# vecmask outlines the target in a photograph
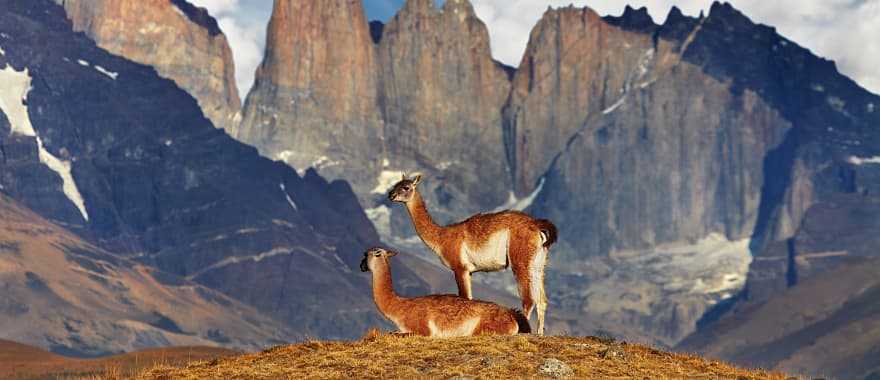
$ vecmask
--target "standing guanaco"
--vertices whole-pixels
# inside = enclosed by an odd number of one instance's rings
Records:
[[[409,180],[405,175],[388,194],[390,201],[404,203],[421,240],[438,255],[443,264],[454,272],[460,296],[471,299],[471,273],[497,271],[511,267],[517,282],[525,316],[529,317],[537,305],[538,334],[543,334],[547,301],[544,289],[544,272],[550,247],[557,239],[557,230],[553,223],[547,220],[534,218],[522,212],[510,211],[475,215],[464,221],[443,227],[436,224],[427,210],[424,201],[417,188],[422,178],[418,174]]]

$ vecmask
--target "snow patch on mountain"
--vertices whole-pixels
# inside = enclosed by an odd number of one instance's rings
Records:
[[[596,273],[584,273],[589,278],[585,287],[572,289],[576,294],[569,295],[585,300],[582,309],[594,315],[629,313],[634,318],[656,318],[656,323],[677,325],[675,310],[693,315],[700,315],[719,302],[737,295],[745,285],[752,256],[749,247],[750,239],[729,240],[721,233],[712,233],[694,242],[682,242],[661,244],[649,249],[613,252],[608,258],[597,258],[588,267],[605,269]],[[696,324],[685,327],[679,336],[685,336],[696,329]]]
[[[534,191],[524,198],[517,198],[513,192],[509,192],[508,200],[502,205],[494,209],[493,212],[499,212],[507,210],[523,211],[531,205],[537,196],[542,191],[544,184],[544,180],[543,176],[540,180],[538,185]]]
[[[627,263],[621,268],[636,269],[649,275],[643,279],[661,286],[667,291],[706,295],[717,295],[724,299],[726,294],[738,292],[745,284],[746,277],[752,257],[749,247],[749,239],[734,241],[727,240],[723,234],[713,233],[691,244],[662,244],[646,252],[613,253],[611,257]]]
[[[27,69],[20,72],[16,71],[9,65],[0,70],[0,107],[6,115],[11,126],[12,133],[27,136],[37,136],[31,124],[27,111],[27,107],[23,104],[27,95],[31,88],[29,75]]]
[[[641,78],[648,73],[650,61],[653,59],[655,51],[652,47],[651,49],[646,50],[639,62],[639,78]]]
[[[89,221],[89,216],[72,174],[72,162],[59,159],[46,150],[40,137],[36,133],[29,118],[27,107],[24,103],[31,88],[31,78],[26,67],[23,71],[16,71],[10,66],[6,66],[0,72],[0,108],[7,116],[11,125],[11,132],[19,135],[35,137],[37,143],[39,160],[60,176],[63,183],[62,189],[67,198],[77,207],[85,220]]]
[[[619,107],[625,102],[626,95],[624,95],[613,104],[609,107],[602,111],[602,114],[608,114],[614,111]]]
[[[282,182],[279,186],[282,192],[283,192],[288,203],[291,206],[293,210],[298,211],[298,207],[288,193],[287,193],[285,185]]]
[[[846,160],[850,163],[858,166],[868,164],[880,164],[880,156],[864,157],[851,156]]]
[[[118,72],[112,72],[107,70],[101,66],[95,64],[94,68],[99,72],[109,77],[114,80],[116,80],[118,76]]]
[[[209,271],[230,265],[236,264],[247,261],[258,262],[275,256],[284,255],[289,255],[293,253],[295,249],[288,247],[277,247],[267,251],[254,255],[239,257],[241,256],[231,256],[217,262],[187,277],[189,279],[191,279]]]
[[[63,184],[63,192],[67,197],[78,209],[85,220],[89,221],[89,216],[85,206],[84,201],[79,191],[72,174],[72,165],[70,161],[61,160],[51,154],[44,148],[40,137],[36,137],[39,150],[39,158],[41,162],[47,165],[50,169],[54,171],[62,178]]]

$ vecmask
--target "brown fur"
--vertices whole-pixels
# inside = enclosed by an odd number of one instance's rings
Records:
[[[390,200],[405,203],[419,236],[441,259],[444,265],[451,269],[454,273],[460,297],[472,299],[471,282],[471,273],[476,272],[502,270],[510,266],[517,282],[525,314],[528,317],[536,305],[538,309],[538,333],[543,335],[544,325],[544,312],[547,303],[543,287],[543,269],[539,275],[538,284],[533,284],[529,269],[540,249],[549,252],[549,247],[557,240],[557,229],[549,220],[535,219],[524,213],[516,211],[507,211],[475,215],[464,221],[443,227],[437,225],[431,217],[421,196],[416,187],[421,179],[420,175],[412,179],[405,178],[396,184],[389,194]],[[507,262],[499,268],[491,268],[479,267],[471,263],[462,262],[461,251],[465,243],[469,249],[478,251],[490,243],[492,235],[502,230],[508,230]],[[547,258],[545,253],[544,264]]]
[[[453,295],[434,295],[412,298],[404,298],[397,295],[393,288],[390,270],[389,257],[397,254],[380,248],[374,248],[366,253],[361,267],[372,272],[374,300],[380,312],[395,324],[401,332],[427,336],[464,336],[489,334],[496,335],[513,335],[519,332],[530,331],[527,319],[523,326],[522,313],[493,303],[466,299]],[[470,324],[474,327],[468,331],[454,331]]]

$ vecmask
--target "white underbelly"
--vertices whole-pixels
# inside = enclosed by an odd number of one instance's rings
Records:
[[[509,230],[505,229],[492,234],[489,238],[488,241],[477,248],[472,248],[465,242],[462,246],[462,260],[467,267],[472,271],[496,271],[504,269],[508,266],[508,256],[510,235]]]
[[[388,318],[395,324],[398,329],[399,333],[408,333],[411,331],[402,323],[401,323],[399,319],[390,317]]]
[[[474,331],[479,323],[481,318],[475,317],[464,321],[458,325],[450,328],[441,328],[435,324],[433,320],[428,320],[428,325],[430,332],[430,336],[435,337],[459,337],[472,336]]]

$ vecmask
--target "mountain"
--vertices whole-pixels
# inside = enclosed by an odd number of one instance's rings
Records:
[[[646,77],[630,81],[630,91],[623,80],[620,100],[600,102],[601,114],[584,115],[583,127],[573,134],[547,171],[546,189],[535,199],[534,211],[561,222],[563,235],[578,248],[589,247],[588,253],[610,252],[611,259],[664,242],[705,240],[699,236],[721,236],[726,246],[711,250],[716,254],[738,246],[737,261],[748,265],[747,270],[733,270],[718,260],[714,271],[724,279],[722,297],[699,305],[697,314],[680,302],[670,312],[657,313],[670,305],[644,308],[646,296],[655,300],[648,291],[629,292],[624,299],[634,299],[633,306],[618,303],[614,288],[596,303],[585,301],[584,310],[601,310],[605,304],[645,316],[656,316],[645,326],[650,330],[667,320],[680,327],[662,334],[672,344],[696,328],[694,323],[710,306],[730,299],[744,283],[748,289],[753,274],[773,263],[759,259],[764,248],[793,235],[809,207],[837,194],[870,193],[876,186],[876,166],[856,164],[880,149],[877,133],[872,129],[879,119],[872,106],[880,100],[837,71],[833,63],[817,57],[776,33],[773,28],[756,24],[728,4],[715,3],[706,17],[690,18],[673,9],[662,26],[645,23],[644,12],[630,10],[618,18],[610,17],[603,21],[651,40],[659,66],[629,71],[638,78],[644,70]],[[670,278],[660,281],[650,280],[665,292],[684,286],[693,290],[719,289],[703,281],[682,283]],[[658,72],[663,64],[676,61],[681,60],[668,73]],[[665,43],[671,43],[679,53],[668,56],[663,53]],[[628,266],[628,260],[620,260],[617,268]],[[611,39],[599,46],[615,46]],[[639,46],[633,40],[621,45]],[[517,131],[526,127],[515,123]],[[663,137],[665,130],[675,134]]]
[[[769,263],[761,266],[763,270],[750,272],[744,298],[717,320],[709,320],[696,332],[679,344],[678,349],[690,352],[697,352],[741,364],[756,365],[788,372],[848,379],[867,379],[880,374],[876,358],[880,332],[880,282],[876,275],[880,269],[880,257],[876,248],[880,245],[876,232],[880,226],[880,198],[857,194],[838,194],[809,208],[795,236],[785,242],[777,243],[762,251],[755,261]],[[778,273],[769,272],[769,268],[776,268]]]
[[[4,295],[0,303],[0,336],[50,349],[55,352],[79,356],[95,356],[154,347],[188,345],[223,345],[250,350],[291,339],[294,335],[280,324],[261,315],[254,309],[204,286],[109,253],[88,243],[71,233],[22,207],[8,197],[0,195],[0,285]]]
[[[332,178],[351,178],[354,191],[384,240],[420,252],[406,212],[384,200],[384,191],[404,172],[420,171],[426,174],[422,192],[439,222],[453,222],[478,212],[514,207],[554,221],[560,228],[560,242],[553,250],[547,286],[562,330],[584,333],[601,330],[671,347],[693,332],[705,314],[717,314],[740,299],[742,290],[757,291],[753,277],[771,262],[756,259],[767,248],[794,236],[806,211],[829,196],[875,190],[878,181],[873,157],[878,150],[875,106],[880,100],[838,72],[833,62],[818,57],[768,26],[757,24],[727,3],[714,3],[707,14],[692,18],[673,7],[662,26],[655,23],[645,9],[626,7],[622,15],[601,17],[589,8],[550,8],[531,32],[529,44],[516,70],[492,62],[485,25],[476,18],[468,0],[445,2],[441,9],[428,0],[409,0],[387,24],[365,22],[359,3],[277,1],[264,61],[241,130],[260,130],[260,138],[237,135],[270,156],[286,159],[296,167],[312,166]],[[332,98],[316,81],[328,72],[343,73],[320,83],[346,78],[351,85]],[[479,275],[494,286],[509,289],[509,276]],[[290,7],[310,16],[310,23],[297,23]],[[337,49],[346,49],[358,59],[337,60]],[[298,81],[283,81],[278,73],[300,73]],[[306,103],[292,101],[295,94],[303,95]],[[346,30],[350,33],[320,33],[325,30]]]
[[[491,59],[488,32],[468,1],[449,1],[439,10],[431,0],[409,1],[387,25],[367,23],[361,3],[341,0],[323,1],[281,0],[275,2],[268,30],[266,53],[246,102],[237,138],[258,148],[266,156],[281,159],[297,168],[315,167],[321,175],[349,180],[363,205],[376,219],[394,213],[395,228],[409,228],[403,237],[413,236],[401,210],[390,209],[383,194],[405,172],[421,171],[435,179],[426,183],[422,193],[436,207],[439,220],[449,221],[461,214],[479,212],[485,204],[500,205],[509,198],[499,111],[508,95],[509,71]]]
[[[312,1],[300,0],[276,0],[267,31],[265,56],[257,71],[254,85],[246,98],[241,126],[233,135],[242,141],[257,147],[263,155],[286,162],[296,168],[314,167],[323,175],[332,178],[344,178],[358,188],[363,188],[379,169],[380,162],[365,157],[382,155],[382,122],[378,108],[377,79],[375,73],[378,65],[372,43],[371,36],[361,3],[347,0]]]
[[[508,73],[503,66],[492,59],[487,27],[476,16],[469,1],[448,1],[438,10],[432,0],[408,1],[384,27],[377,48],[379,67],[380,107],[385,123],[385,139],[391,170],[405,171],[422,170],[430,179],[421,190],[435,210],[440,210],[439,218],[451,221],[460,214],[481,212],[483,205],[501,205],[507,200],[509,186],[504,156],[499,110],[506,100],[510,85]]]
[[[802,284],[774,295],[764,303],[742,310],[683,341],[679,348],[684,351],[695,352],[745,365],[771,368],[789,373],[845,379],[870,379],[880,375],[880,366],[876,360],[878,352],[880,309],[880,287],[876,274],[880,267],[880,260],[858,260],[835,268],[808,280]]]
[[[63,6],[76,31],[82,31],[105,50],[133,61],[153,66],[161,76],[171,79],[179,86],[196,98],[204,113],[216,127],[231,130],[239,124],[241,105],[235,79],[235,71],[231,49],[217,22],[205,9],[196,7],[185,0],[139,1],[135,0],[53,0]]]
[[[376,311],[370,296],[369,278],[357,270],[364,249],[379,244],[379,238],[346,181],[328,182],[310,169],[299,176],[290,166],[263,158],[252,148],[236,141],[204,117],[195,100],[169,80],[161,78],[154,69],[108,53],[82,34],[74,32],[63,8],[48,1],[1,0],[0,5],[0,70],[2,118],[0,134],[0,192],[106,251],[208,287],[247,304],[301,335],[341,338],[360,336],[367,327],[385,324]],[[429,286],[404,266],[396,267],[401,292],[422,295]]]

